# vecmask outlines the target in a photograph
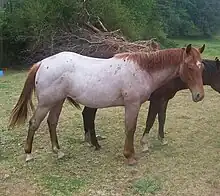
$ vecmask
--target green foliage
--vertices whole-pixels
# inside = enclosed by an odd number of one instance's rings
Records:
[[[87,0],[84,5],[82,0],[9,0],[4,9],[0,8],[0,28],[4,41],[3,46],[5,59],[12,62],[20,61],[24,55],[23,51],[41,47],[45,40],[50,39],[52,35],[60,31],[73,31],[84,23],[88,21],[94,25],[99,25],[98,20],[101,20],[108,30],[113,30],[120,29],[126,37],[132,40],[145,39],[156,37],[162,45],[166,47],[175,46],[167,37],[192,36],[210,36],[219,31],[220,21],[220,11],[219,13],[220,4],[220,0],[160,0],[104,0]]]
[[[104,23],[108,29],[112,30],[121,29],[123,33],[127,36],[132,39],[135,39],[140,38],[140,27],[135,23],[134,18],[134,17],[130,11],[125,5],[120,2],[122,1],[114,0],[104,0],[106,1],[100,0],[90,0],[89,2],[88,0],[88,5],[87,9],[88,9],[92,16],[98,16]]]
[[[219,21],[220,14],[219,10],[220,6],[220,1],[216,0],[209,0],[211,1],[203,0],[171,0],[173,1],[165,0],[157,0],[158,9],[160,10],[160,15],[162,19],[164,31],[171,37],[174,36],[209,36],[215,32],[219,30],[220,20]]]
[[[15,8],[10,13],[8,10],[8,29],[13,30],[13,34],[19,35],[23,34],[24,36],[29,35],[39,35],[42,33],[51,33],[51,31],[55,31],[59,28],[67,28],[70,24],[74,26],[77,22],[77,17],[80,10],[81,9],[79,1],[75,0],[76,1],[60,0],[23,0],[21,4],[20,1],[15,3]]]
[[[131,0],[125,0],[121,2],[129,8],[131,15],[132,13],[133,19],[133,20],[138,28],[137,28],[136,32],[137,30],[141,39],[148,39],[152,37],[153,36],[157,37],[161,36],[163,37],[164,36],[162,30],[158,13],[157,14],[157,9],[155,0],[150,0],[146,1],[138,0],[135,1]]]
[[[67,177],[50,175],[47,175],[43,177],[42,182],[43,185],[47,185],[45,186],[51,191],[53,195],[61,195],[70,196],[77,192],[81,188],[85,185],[85,182],[81,180],[72,178],[71,177]]]
[[[141,179],[137,181],[133,184],[133,188],[135,192],[135,193],[139,193],[141,195],[146,195],[144,194],[149,193],[154,194],[161,189],[161,185],[160,185],[159,181],[151,178],[143,178],[145,179]]]
[[[2,26],[4,25],[5,15],[5,9],[1,8],[0,8],[0,30],[2,30]]]
[[[195,1],[192,0],[191,5],[190,7],[188,4],[187,8],[190,15],[191,13],[191,18],[192,20],[198,28],[199,28],[203,35],[208,36],[210,36],[215,32],[219,30],[220,18],[220,14],[219,10],[220,6],[220,1],[216,0],[208,0],[210,1],[203,0]]]
[[[181,36],[187,35],[194,34],[192,33],[197,33],[198,29],[196,28],[194,24],[190,18],[190,16],[187,12],[186,6],[185,3],[187,2],[183,1],[175,0],[171,1],[165,0],[157,0],[159,10],[160,10],[163,23],[164,31],[170,36],[178,36],[183,35]]]
[[[11,61],[20,61],[23,55],[22,51],[32,48],[37,48],[46,39],[50,38],[51,34],[52,34],[60,29],[65,30],[75,27],[78,20],[78,13],[80,12],[81,6],[80,1],[76,0],[75,1],[61,0],[25,0],[21,1],[15,1],[12,5],[8,4],[6,7],[6,20],[3,26],[4,47],[4,51],[7,51],[8,57]]]

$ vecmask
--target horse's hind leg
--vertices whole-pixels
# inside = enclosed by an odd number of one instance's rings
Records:
[[[48,107],[43,107],[38,105],[37,108],[29,122],[29,124],[28,133],[24,150],[25,150],[26,156],[26,161],[28,161],[32,159],[31,150],[32,152],[32,145],[35,132],[39,127],[41,123],[49,111],[50,108]]]
[[[95,117],[97,109],[90,108],[85,106],[82,112],[83,119],[84,131],[84,141],[90,143],[91,141],[89,130],[92,128],[95,128],[94,121],[95,121]]]
[[[142,152],[148,152],[149,150],[148,146],[149,140],[148,142],[149,133],[151,129],[152,128],[156,118],[158,111],[158,104],[160,104],[160,102],[154,101],[150,101],[150,107],[149,105],[148,115],[147,117],[145,130],[142,137],[140,142],[142,147]]]
[[[166,117],[166,113],[168,102],[170,100],[163,100],[160,105],[160,108],[158,113],[159,129],[158,134],[158,138],[161,142],[163,146],[164,145],[168,144],[168,142],[164,137],[164,128]]]
[[[58,159],[63,157],[64,155],[64,153],[60,151],[60,147],[58,141],[56,130],[58,123],[59,117],[62,110],[63,105],[64,101],[63,99],[62,101],[58,103],[53,107],[50,110],[47,120],[48,125],[50,134],[50,136],[52,147],[53,152],[57,154],[58,155]]]
[[[82,113],[83,117],[84,128],[85,132],[85,141],[90,143],[90,141],[92,145],[96,147],[95,148],[96,150],[100,149],[101,146],[99,144],[96,136],[95,127],[95,118],[97,110],[98,109],[94,108],[84,107],[84,109]]]

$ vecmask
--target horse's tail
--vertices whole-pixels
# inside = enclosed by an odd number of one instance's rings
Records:
[[[24,124],[27,118],[28,114],[28,106],[30,105],[32,109],[33,104],[32,101],[32,95],[33,91],[35,88],[35,80],[36,74],[40,66],[40,64],[34,64],[30,70],[29,72],[19,99],[17,103],[13,109],[9,120],[9,128],[14,128],[15,124],[16,125]]]

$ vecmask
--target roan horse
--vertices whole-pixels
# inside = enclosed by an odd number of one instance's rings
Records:
[[[198,49],[191,46],[191,44],[184,48],[180,48],[161,50],[149,53],[138,52],[134,53],[123,53],[114,55],[112,58],[106,59],[95,58],[84,56],[71,52],[62,52],[44,59],[32,66],[26,80],[21,94],[17,103],[11,113],[9,127],[13,127],[17,124],[24,123],[27,117],[28,109],[34,88],[35,89],[38,101],[37,107],[29,122],[28,134],[25,146],[26,161],[33,159],[31,154],[33,139],[35,132],[45,117],[49,112],[48,123],[53,151],[59,155],[60,152],[56,132],[56,128],[60,112],[64,101],[67,97],[72,100],[75,106],[79,107],[79,103],[88,107],[95,108],[104,108],[116,106],[125,106],[125,132],[126,134],[124,148],[124,155],[127,159],[129,165],[136,163],[133,140],[139,111],[142,103],[149,99],[151,93],[172,79],[180,76],[183,81],[187,83],[191,91],[193,101],[197,102],[203,99],[204,95],[204,90],[202,80],[203,65],[200,53],[204,51],[205,45]]]
[[[185,89],[187,89],[187,85],[179,78],[175,78],[158,89],[154,91],[151,95],[149,99],[150,103],[147,117],[145,130],[143,136],[141,140],[141,144],[143,148],[143,152],[148,151],[148,146],[146,138],[147,138],[150,131],[155,121],[157,114],[158,116],[159,125],[158,134],[158,139],[161,141],[162,145],[166,145],[168,143],[164,137],[164,126],[166,118],[166,113],[167,107],[169,100],[173,98],[178,91]],[[211,86],[211,88],[220,93],[220,63],[218,58],[216,56],[215,61],[213,60],[204,59],[202,62],[204,64],[203,79],[203,84]],[[101,148],[98,142],[94,136],[96,136],[95,129],[95,123],[94,123],[97,110],[98,109],[94,108],[85,107],[82,113],[83,117],[84,126],[85,134],[85,138],[86,142],[91,142],[97,149]],[[91,133],[91,138],[89,137]]]

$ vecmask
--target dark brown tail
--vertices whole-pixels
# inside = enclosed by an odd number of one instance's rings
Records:
[[[67,99],[69,102],[71,104],[77,108],[77,109],[81,110],[81,109],[80,105],[76,102],[70,97],[67,97]]]
[[[9,128],[14,128],[16,124],[17,125],[24,124],[27,118],[28,114],[28,106],[30,105],[32,109],[32,102],[31,100],[33,91],[35,87],[35,77],[38,70],[40,66],[39,64],[34,64],[30,70],[29,72],[19,99],[17,103],[13,109],[11,113],[11,114],[9,122]]]

